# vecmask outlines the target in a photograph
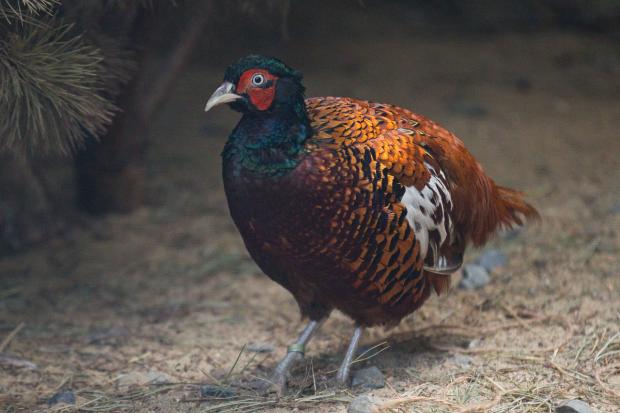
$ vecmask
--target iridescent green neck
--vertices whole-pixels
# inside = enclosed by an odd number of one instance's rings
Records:
[[[268,113],[246,112],[229,138],[222,155],[226,161],[234,159],[239,167],[257,174],[276,177],[284,175],[296,167],[300,161],[306,139],[311,135],[311,130],[305,109],[303,98],[292,105],[289,105],[285,108],[278,108]]]

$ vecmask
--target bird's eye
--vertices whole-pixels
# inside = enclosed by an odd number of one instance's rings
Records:
[[[258,73],[254,75],[251,80],[253,85],[255,86],[259,86],[265,83],[265,78],[263,74]]]

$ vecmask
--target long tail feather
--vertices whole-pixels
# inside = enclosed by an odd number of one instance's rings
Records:
[[[523,193],[512,189],[496,185],[489,178],[489,186],[490,188],[488,202],[485,206],[484,218],[474,224],[470,233],[469,239],[477,246],[483,245],[491,235],[501,228],[509,229],[518,226],[524,225],[527,221],[541,219],[537,210],[523,199]]]
[[[499,215],[501,218],[501,224],[510,227],[514,225],[523,225],[525,220],[540,219],[540,216],[537,210],[530,204],[524,201],[522,193],[512,189],[500,186],[495,186],[498,192],[499,204],[498,202]]]

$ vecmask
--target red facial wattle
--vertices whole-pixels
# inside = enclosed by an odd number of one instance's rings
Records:
[[[236,93],[241,94],[247,94],[253,106],[262,111],[268,109],[272,104],[275,97],[275,84],[277,78],[264,69],[251,69],[242,74],[237,84]],[[253,77],[258,74],[260,74],[264,76],[266,87],[255,86],[252,82]]]

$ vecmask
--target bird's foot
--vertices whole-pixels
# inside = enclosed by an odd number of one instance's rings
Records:
[[[275,392],[278,397],[285,395],[287,391],[287,382],[290,371],[296,364],[304,359],[304,345],[296,343],[290,346],[289,346],[287,354],[280,362],[269,377],[262,382],[258,390],[259,394],[266,395]]]
[[[265,397],[275,393],[278,398],[284,396],[286,393],[288,388],[287,383],[287,378],[285,375],[273,373],[269,378],[261,379],[259,383],[254,387],[255,391],[260,395]]]
[[[350,382],[344,382],[337,379],[333,381],[333,390],[338,392],[341,391],[347,391],[351,389]]]
[[[335,379],[335,384],[334,382],[335,389],[340,390],[346,390],[350,388],[351,382],[349,375],[347,373],[346,377],[340,377],[340,375],[338,375]]]
[[[350,364],[350,360],[346,360],[346,357],[345,359],[340,367],[334,380],[334,385],[335,389],[340,390],[346,390],[351,387]]]

